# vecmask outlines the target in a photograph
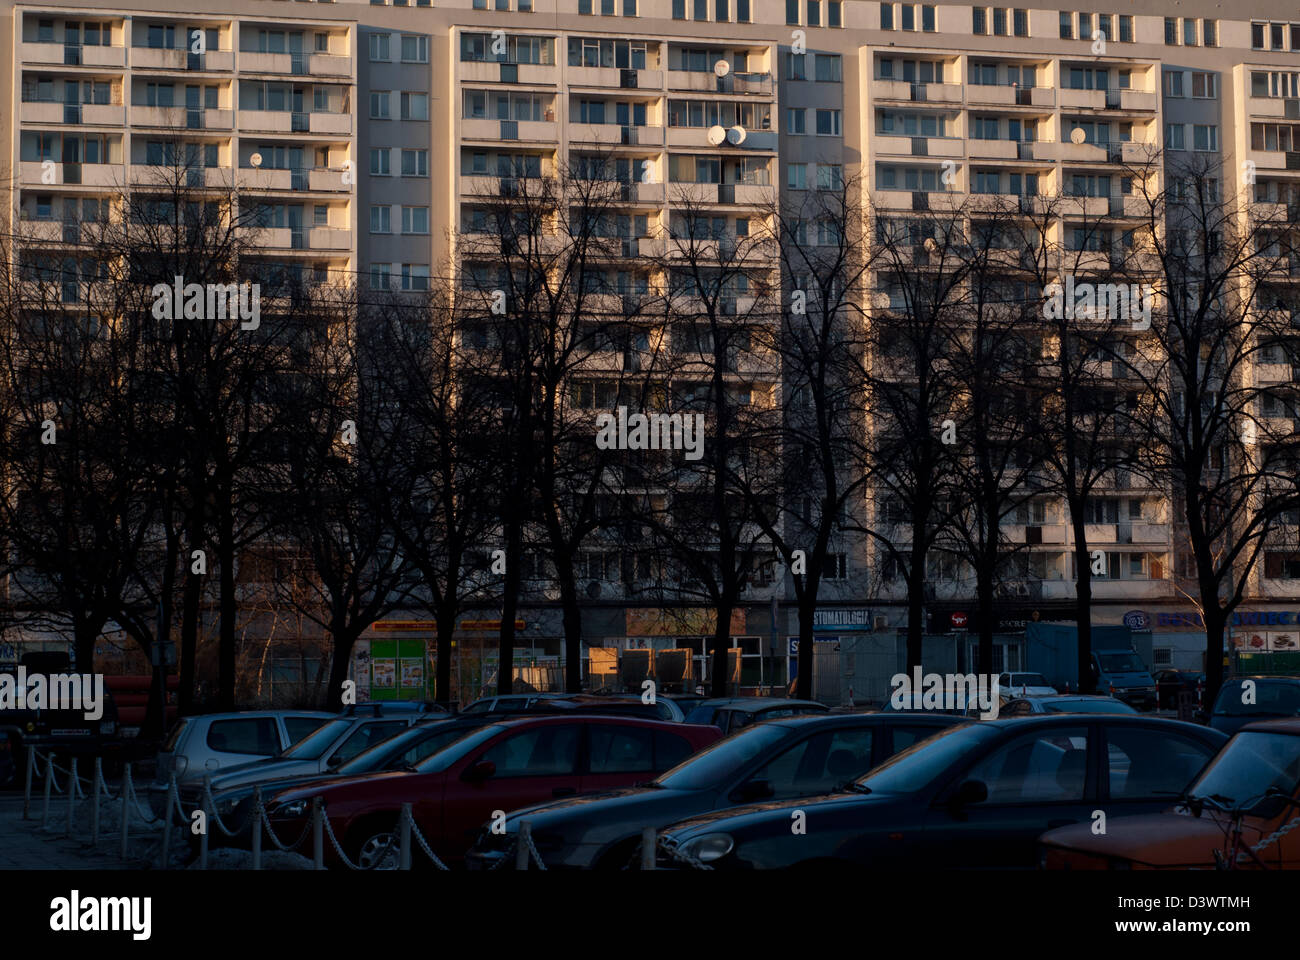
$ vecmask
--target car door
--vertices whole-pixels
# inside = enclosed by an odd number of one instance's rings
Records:
[[[497,810],[508,812],[518,808],[575,794],[582,783],[578,763],[584,723],[544,724],[509,730],[473,754],[458,769],[457,780],[448,782],[443,811],[443,834],[447,850],[458,856],[471,846],[481,825],[491,820]],[[492,775],[480,780],[466,779],[465,773],[483,760],[496,766]]]
[[[305,715],[285,715],[280,718],[282,728],[285,748],[294,744],[308,736],[321,726],[329,718]]]
[[[582,793],[592,793],[632,785],[641,781],[652,779],[654,775],[654,731],[650,728],[629,724],[619,724],[603,722],[590,722],[586,724],[587,746],[587,760],[579,788]]]
[[[881,763],[886,759],[947,728],[946,724],[909,723],[892,725],[883,729],[877,737],[875,764]]]
[[[370,747],[399,733],[409,725],[409,721],[387,719],[363,722],[346,736],[326,757],[322,758],[322,769],[331,770],[351,759]]]
[[[1158,812],[1170,806],[1218,751],[1218,747],[1179,732],[1152,726],[1133,724],[1103,724],[1102,729],[1104,746],[1099,808],[1109,817]]]
[[[783,800],[827,794],[867,772],[873,764],[873,745],[879,728],[868,724],[845,726],[812,734],[794,742],[757,768],[726,796],[727,802],[735,804],[772,800]]]
[[[983,745],[983,755],[945,786],[927,813],[922,845],[934,866],[953,868],[1030,868],[1036,865],[1036,840],[1047,829],[1088,820],[1096,806],[1096,726],[1074,720],[1055,724],[1036,724],[1010,737]],[[961,782],[975,780],[985,784],[988,794],[985,800],[958,805],[951,800]]]

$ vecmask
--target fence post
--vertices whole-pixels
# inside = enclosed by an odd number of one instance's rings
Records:
[[[101,788],[102,774],[102,757],[94,757],[93,772],[91,826],[91,840],[92,846],[97,845],[99,837]]]
[[[167,869],[169,862],[170,840],[174,808],[175,786],[175,774],[173,773],[169,779],[162,832],[160,856],[160,869]]]
[[[209,773],[205,773],[203,794],[201,802],[203,813],[203,831],[200,836],[200,870],[207,870],[209,844],[209,830],[212,829],[214,813],[209,804],[211,778]]]
[[[398,835],[399,843],[399,870],[411,870],[411,821],[412,805],[409,801],[402,804]]]
[[[655,827],[647,826],[642,830],[641,853],[641,870],[656,870],[656,849],[657,839]]]
[[[42,830],[48,829],[49,808],[54,771],[54,754],[50,753],[47,757],[47,764],[43,795]]]
[[[120,790],[120,796],[122,803],[122,812],[120,834],[120,860],[127,861],[128,848],[129,814],[128,797],[131,792],[129,788],[131,783],[131,765],[128,761],[124,766],[124,776]]]
[[[254,786],[253,809],[251,826],[252,832],[251,844],[252,860],[252,870],[261,870],[262,835],[261,786]]]
[[[36,763],[34,746],[29,744],[27,748],[23,814],[22,819],[30,819],[30,811],[32,784]]]
[[[531,821],[523,821],[520,825],[516,849],[515,870],[527,870],[529,866],[529,844],[531,836]]]
[[[314,870],[324,870],[323,821],[324,812],[323,811],[322,799],[319,795],[313,798],[313,832]]]
[[[77,779],[77,759],[74,755],[71,760],[68,797],[67,818],[67,822],[64,836],[72,836],[73,822],[75,807],[76,791],[78,786]]]

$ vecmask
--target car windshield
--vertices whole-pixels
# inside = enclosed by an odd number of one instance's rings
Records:
[[[1011,686],[1016,687],[1024,686],[1033,687],[1047,687],[1051,686],[1041,674],[1031,673],[1018,673],[1011,675]]]
[[[1146,672],[1147,668],[1138,656],[1132,652],[1097,654],[1101,670],[1107,673],[1121,673]]]
[[[1293,716],[1300,712],[1300,685],[1283,681],[1255,680],[1253,688],[1246,687],[1247,680],[1225,683],[1220,692],[1213,712],[1223,716]]]
[[[874,793],[899,794],[914,793],[924,788],[950,767],[955,760],[974,748],[980,741],[996,735],[993,729],[985,725],[964,724],[952,727],[914,745],[894,756],[857,781],[859,789],[863,787]]]
[[[503,724],[490,724],[470,731],[463,736],[455,739],[443,749],[427,757],[415,765],[416,773],[431,773],[444,771],[471,751],[506,729]]]
[[[1239,733],[1228,742],[1188,790],[1190,797],[1211,798],[1227,808],[1236,807],[1261,795],[1272,786],[1289,795],[1293,794],[1300,779],[1300,736],[1267,732],[1246,731]]]
[[[684,761],[655,780],[655,786],[672,789],[697,790],[720,785],[723,780],[732,775],[742,766],[770,746],[786,738],[790,730],[783,724],[758,724],[746,728]]]
[[[1045,701],[1043,705],[1045,712],[1066,713],[1124,713],[1128,714],[1139,713],[1136,709],[1118,700],[1082,698],[1078,699]]]
[[[319,759],[330,746],[346,731],[352,728],[354,721],[346,719],[335,719],[324,724],[313,732],[288,748],[280,756],[285,759],[308,760]]]

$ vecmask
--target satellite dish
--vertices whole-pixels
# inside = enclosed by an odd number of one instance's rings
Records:
[[[937,241],[932,237],[925,239],[923,246],[927,253],[933,254],[937,249]]]
[[[746,130],[741,125],[735,125],[727,131],[726,135],[727,141],[733,145],[739,145],[743,143],[746,137]]]
[[[1086,140],[1086,133],[1081,127],[1074,127],[1070,133],[1070,139],[1073,144],[1083,144]]]
[[[720,59],[715,62],[713,69],[716,76],[721,78],[727,76],[730,71],[730,64],[724,59]]]
[[[720,145],[728,138],[728,134],[725,128],[719,125],[714,125],[708,130],[707,137],[710,143],[715,146]]]
[[[250,155],[249,161],[252,167],[256,168],[261,166],[263,159],[261,153],[255,152]]]

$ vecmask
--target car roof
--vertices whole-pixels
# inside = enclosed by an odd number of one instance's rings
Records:
[[[1047,725],[1063,723],[1095,722],[1120,725],[1141,725],[1154,724],[1202,734],[1209,732],[1217,732],[1206,726],[1198,724],[1145,714],[1103,713],[1071,714],[1065,713],[1035,714],[1013,718],[1002,717],[981,721],[979,727],[987,727],[1022,728],[1034,725]]]
[[[773,697],[732,697],[706,700],[696,704],[695,709],[702,707],[709,706],[720,708],[742,706],[757,709],[779,706],[803,706],[826,707],[818,701]]]
[[[1300,676],[1286,675],[1277,675],[1257,674],[1255,675],[1239,675],[1223,681],[1225,687],[1229,682],[1244,680],[1255,680],[1284,681],[1292,683],[1300,684]]]
[[[537,725],[548,725],[570,723],[579,718],[585,721],[596,719],[606,722],[641,726],[648,725],[668,731],[681,731],[685,728],[703,728],[707,726],[702,724],[686,724],[662,720],[650,717],[624,714],[601,714],[595,711],[584,711],[576,713],[558,715],[554,714],[528,714],[514,715],[494,721],[498,725],[513,728]]]
[[[1086,700],[1121,702],[1118,698],[1106,695],[1088,694],[1055,694],[1030,697],[1016,697],[1011,702],[1023,701],[1030,702],[1054,702]]]
[[[1253,721],[1247,724],[1241,729],[1244,731],[1256,731],[1300,735],[1300,718],[1277,718],[1273,719]]]
[[[325,719],[336,719],[340,715],[323,711],[313,710],[278,709],[274,710],[254,710],[211,713],[193,714],[180,718],[186,720],[208,720],[270,717],[281,716],[298,716],[319,717]]]
[[[801,714],[764,721],[764,726],[771,725],[793,728],[850,725],[855,725],[867,717],[872,724],[900,724],[907,725],[917,723],[923,720],[928,723],[938,720],[941,724],[972,723],[972,718],[932,712],[912,712],[832,713],[819,713]]]

